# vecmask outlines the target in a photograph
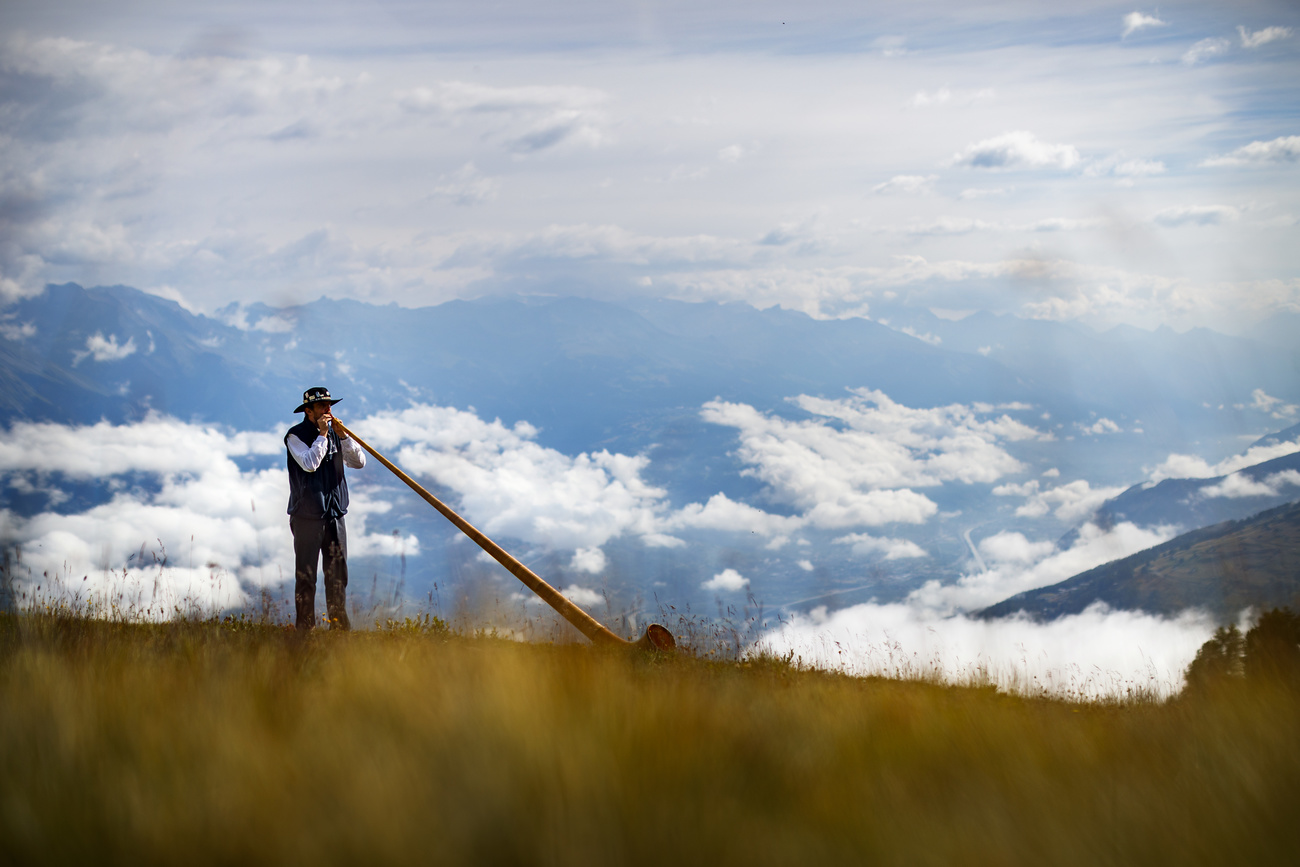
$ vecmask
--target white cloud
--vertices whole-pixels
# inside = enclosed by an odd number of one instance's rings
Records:
[[[10,321],[0,321],[0,337],[10,341],[19,342],[33,336],[37,333],[37,329],[34,323],[30,322],[18,323]]]
[[[1184,64],[1191,66],[1226,53],[1231,47],[1231,41],[1225,38],[1213,37],[1200,40],[1184,53],[1181,59]]]
[[[296,324],[291,319],[278,315],[273,315],[261,318],[252,326],[252,330],[262,331],[268,333],[288,333],[296,329]]]
[[[1038,480],[1031,480],[1020,485],[1002,485],[994,488],[993,493],[999,496],[1026,496],[1026,502],[1016,509],[1015,515],[1023,517],[1037,518],[1053,512],[1058,519],[1067,522],[1077,521],[1089,515],[1104,502],[1122,492],[1124,487],[1105,487],[1093,489],[1087,480],[1078,480],[1046,490],[1040,490]]]
[[[1028,565],[1039,561],[1051,555],[1055,549],[1055,544],[1049,541],[1031,542],[1020,532],[1002,531],[979,541],[978,548],[986,563]]]
[[[933,192],[935,182],[939,179],[937,175],[896,175],[889,180],[873,187],[872,192],[879,194],[901,193],[906,194],[928,194]]]
[[[778,655],[790,653],[803,665],[841,671],[854,676],[935,677],[952,684],[992,682],[1005,692],[1049,695],[1078,701],[1128,697],[1126,691],[1153,691],[1159,696],[1169,696],[1181,689],[1184,670],[1216,626],[1211,616],[1191,610],[1170,618],[1093,606],[1083,613],[1040,624],[1021,617],[987,621],[960,616],[946,617],[906,604],[881,605],[868,603],[832,612],[820,607],[809,614],[794,614],[785,625],[763,637],[755,648]]]
[[[202,473],[215,459],[219,463],[230,457],[253,454],[276,454],[284,447],[279,434],[258,432],[222,433],[210,425],[188,425],[163,416],[151,415],[141,422],[130,425],[115,425],[102,421],[94,425],[81,427],[47,423],[15,422],[6,437],[0,438],[0,472],[58,473],[77,481],[140,472],[166,477]],[[83,447],[87,441],[96,443],[93,451]]]
[[[602,549],[598,547],[576,549],[569,566],[576,571],[582,571],[594,574],[604,571],[607,565],[607,558]]]
[[[279,313],[261,317],[254,324],[248,321],[249,310],[243,305],[239,304],[232,304],[218,312],[218,318],[222,323],[243,331],[260,331],[270,334],[289,333],[295,330],[297,326],[295,321],[287,314]]]
[[[87,357],[92,357],[94,361],[101,362],[121,360],[135,353],[137,349],[133,337],[129,337],[125,344],[119,345],[115,334],[111,334],[107,339],[98,330],[94,335],[88,336],[85,343],[86,351],[73,351],[73,366],[77,365]]]
[[[1252,400],[1251,407],[1260,411],[1270,413],[1274,419],[1289,420],[1295,418],[1300,411],[1300,406],[1288,404],[1281,399],[1268,395],[1262,388],[1257,388],[1252,391]]]
[[[1158,160],[1128,159],[1117,163],[1112,170],[1113,174],[1126,177],[1136,177],[1163,174],[1166,170],[1164,163]]]
[[[771,545],[778,547],[788,541],[789,535],[807,524],[803,517],[776,515],[730,499],[724,493],[716,493],[703,505],[696,503],[688,504],[665,519],[662,524],[665,529],[672,530],[683,528],[755,533],[771,540]]]
[[[1003,231],[1006,227],[1002,224],[988,221],[977,218],[941,216],[929,221],[909,224],[901,230],[910,234],[940,236],[963,235],[979,231]]]
[[[718,159],[726,163],[735,164],[739,162],[746,154],[746,150],[739,145],[732,144],[719,150],[718,155]]]
[[[1084,174],[1090,176],[1112,176],[1128,179],[1166,173],[1167,168],[1162,161],[1128,157],[1122,152],[1106,158],[1089,162],[1084,169]]]
[[[1250,33],[1244,26],[1238,25],[1238,30],[1242,48],[1253,49],[1274,41],[1290,37],[1292,33],[1291,27],[1275,26],[1266,27]]]
[[[727,568],[701,584],[701,588],[708,591],[714,591],[737,592],[745,589],[749,584],[749,580],[733,569]]]
[[[1202,497],[1210,498],[1221,497],[1225,498],[1274,497],[1281,495],[1282,488],[1300,486],[1300,470],[1284,470],[1267,476],[1261,481],[1237,472],[1228,475],[1216,485],[1207,485],[1200,488],[1199,493]]]
[[[814,565],[810,560],[802,559],[797,562],[797,564],[801,570],[808,572],[814,571]]]
[[[586,608],[591,608],[604,602],[605,598],[602,594],[594,590],[577,585],[570,585],[560,590],[561,594],[565,596],[577,605]],[[529,597],[530,601],[534,597]]]
[[[928,553],[918,545],[908,540],[893,538],[874,537],[864,533],[858,533],[836,538],[832,541],[836,544],[850,545],[853,555],[863,557],[879,554],[884,555],[884,560],[893,560],[926,557]]]
[[[1300,451],[1300,440],[1264,446],[1254,446],[1243,454],[1231,456],[1213,465],[1198,456],[1174,453],[1169,455],[1162,463],[1148,471],[1149,480],[1153,483],[1169,478],[1213,478],[1226,475],[1260,463]]]
[[[398,103],[406,110],[419,113],[443,113],[450,114],[473,113],[507,113],[523,109],[578,109],[601,105],[607,98],[603,91],[586,87],[532,85],[512,87],[501,87],[457,80],[449,80],[400,92],[396,96]]]
[[[923,333],[910,326],[902,326],[895,329],[903,333],[927,343],[931,345],[937,346],[942,343],[942,339],[938,336],[928,332]]]
[[[397,104],[407,112],[433,117],[454,124],[487,123],[492,130],[489,134],[510,150],[522,154],[543,151],[565,142],[573,142],[595,147],[607,142],[600,108],[607,98],[603,91],[587,87],[529,85],[513,87],[500,87],[456,80],[451,80],[401,91],[396,94]]]
[[[1266,478],[1266,482],[1272,487],[1279,490],[1284,486],[1296,487],[1300,485],[1300,471],[1294,470],[1285,470],[1277,473],[1271,474]]]
[[[712,423],[737,428],[741,445],[736,455],[749,466],[744,472],[766,482],[774,498],[798,507],[811,524],[828,528],[901,522],[920,523],[937,513],[936,504],[910,488],[941,485],[945,482],[991,482],[1023,467],[997,444],[1003,441],[1043,439],[1045,435],[1005,415],[987,419],[970,407],[956,405],[918,410],[896,403],[879,391],[856,389],[849,398],[838,400],[800,396],[791,401],[814,418],[796,422],[764,414],[745,404],[711,401],[705,405],[701,417]]]
[[[969,145],[964,151],[954,155],[948,164],[995,170],[1026,169],[1069,169],[1080,163],[1080,156],[1076,148],[1070,145],[1043,142],[1029,131],[1013,131]]]
[[[209,612],[244,602],[251,591],[292,580],[293,544],[283,512],[289,489],[284,469],[241,470],[233,458],[283,450],[279,435],[256,433],[223,434],[209,425],[192,425],[154,415],[139,424],[78,427],[17,422],[0,448],[0,475],[12,484],[18,478],[108,479],[132,472],[154,476],[158,490],[122,489],[107,502],[76,514],[45,512],[26,517],[0,509],[0,536],[22,548],[25,569],[17,575],[20,591],[53,599],[91,601],[103,611],[116,603],[125,615],[162,620],[180,611]],[[352,556],[419,552],[419,540],[368,532],[368,520],[389,510],[389,503],[371,498],[364,485],[355,485],[349,515],[349,549]],[[98,444],[92,451],[83,447],[90,439]]]
[[[962,200],[976,200],[988,198],[998,198],[1006,196],[1010,192],[1010,188],[969,188],[962,191],[957,197]]]
[[[505,536],[561,549],[590,549],[626,532],[654,542],[660,533],[659,516],[666,507],[665,492],[644,482],[640,474],[649,462],[645,457],[601,452],[570,457],[532,441],[537,431],[523,421],[508,429],[500,421],[484,422],[475,414],[445,407],[415,405],[400,412],[380,412],[356,423],[357,432],[380,449],[397,447],[394,461],[416,476],[430,479],[458,495],[465,517],[490,536]]]
[[[1254,141],[1225,155],[1209,158],[1200,164],[1206,167],[1231,166],[1254,164],[1289,163],[1300,160],[1300,136],[1282,136],[1268,141]]]
[[[988,197],[951,220],[919,226],[920,239],[865,237],[850,223],[882,221],[883,199],[848,204],[853,184],[877,185],[903,172],[919,178],[953,149],[979,142],[959,158],[991,168],[1105,169],[1113,181],[1139,179],[1188,162],[1186,129],[1223,129],[1231,105],[1220,79],[1190,90],[1177,83],[1189,70],[1152,64],[1159,87],[1133,89],[1131,52],[1100,54],[1083,46],[1007,43],[956,55],[937,49],[936,32],[906,28],[888,11],[877,33],[906,33],[913,49],[903,80],[876,75],[881,58],[846,52],[681,51],[526,52],[507,63],[476,42],[457,53],[338,50],[344,39],[447,39],[370,21],[361,33],[321,32],[316,56],[299,58],[300,38],[266,30],[242,52],[217,56],[175,55],[105,42],[92,24],[82,28],[99,41],[6,39],[0,47],[12,97],[3,199],[23,221],[0,256],[0,298],[69,280],[171,287],[205,311],[262,297],[297,303],[322,294],[415,306],[537,280],[556,285],[619,287],[644,279],[680,297],[741,300],[835,316],[866,309],[870,289],[896,274],[894,254],[924,250],[934,263],[1001,268],[1011,246],[976,244],[978,231],[1063,231],[1089,226],[1081,217],[1107,213],[1122,231],[1125,202],[1092,198],[1087,214],[1039,220],[1021,206],[1066,200],[1050,170],[1026,179],[1005,202]],[[1115,295],[1072,298],[1056,290],[1031,298],[1045,315],[1215,325],[1215,256],[1188,233],[1146,260],[1150,275],[1179,284],[1178,293],[1135,299],[1107,280]],[[753,240],[792,215],[816,212],[839,242],[755,247]],[[1289,285],[1293,271],[1271,248],[1243,251],[1261,281]],[[1267,63],[1241,69],[1235,93],[1267,103]],[[1016,95],[1016,114],[949,111],[989,98],[992,85]],[[696,168],[713,166],[706,183],[652,188],[678,167]],[[980,299],[998,312],[1017,312],[1025,294],[1003,288]],[[895,123],[845,106],[905,108],[913,123]],[[1085,269],[1118,260],[1092,244],[1076,249]],[[1206,178],[1190,178],[1187,201],[1216,201]],[[466,208],[451,220],[439,204],[487,202],[495,196],[510,206]],[[1267,200],[1262,180],[1245,179],[1241,202]],[[1027,125],[1039,136],[1008,143],[988,138]],[[929,221],[899,201],[888,219]],[[1023,245],[1062,248],[1070,239],[1028,238]],[[1277,300],[1267,289],[1242,286],[1242,297]],[[1123,145],[1141,158],[1096,160]],[[1087,27],[1088,10],[1070,9],[1063,20]],[[292,220],[277,210],[287,202],[303,203]],[[916,294],[953,288],[909,282]],[[1155,32],[1156,11],[1134,11]],[[682,226],[682,236],[662,236],[663,226]],[[1199,94],[1184,104],[1167,93]],[[761,145],[768,160],[749,158]]]
[[[473,162],[468,162],[455,172],[440,176],[432,192],[432,197],[448,200],[457,205],[466,206],[480,204],[491,201],[496,198],[500,187],[500,180],[486,177],[479,173]]]
[[[464,237],[448,255],[449,259],[461,261],[487,261],[503,259],[535,260],[540,259],[598,260],[637,265],[654,264],[661,267],[672,264],[718,261],[745,261],[753,249],[748,241],[703,235],[689,236],[654,236],[632,233],[617,225],[553,225],[518,236],[502,235]]]
[[[872,41],[871,46],[879,50],[883,56],[888,57],[900,56],[906,54],[907,50],[905,46],[906,38],[900,35],[887,35],[878,37]]]
[[[184,56],[151,54],[145,51],[102,43],[61,38],[10,37],[3,47],[8,70],[74,93],[80,88],[90,88],[96,99],[80,107],[82,118],[102,135],[119,130],[145,131],[197,127],[206,135],[240,139],[319,135],[328,126],[326,105],[352,88],[340,77],[316,75],[309,58]],[[66,127],[58,131],[65,135],[73,131]]]
[[[885,231],[899,231],[914,235],[945,236],[957,236],[980,232],[1048,232],[1086,230],[1107,227],[1108,221],[1098,218],[1077,218],[1055,217],[1041,219],[1027,223],[1003,223],[968,217],[953,217],[944,215],[929,221],[915,222]]]
[[[1109,224],[1104,220],[1093,218],[1061,218],[1046,218],[1018,228],[1023,231],[1046,232],[1087,230],[1105,227]]]
[[[915,107],[922,108],[931,106],[954,105],[970,105],[993,99],[996,95],[994,89],[990,88],[975,90],[953,90],[945,86],[929,92],[917,91],[909,103]]]
[[[1187,225],[1219,225],[1237,220],[1241,214],[1237,208],[1225,205],[1199,205],[1195,206],[1183,206],[1167,208],[1157,212],[1152,219],[1156,224],[1167,227],[1175,227]]]
[[[991,564],[986,570],[963,575],[956,583],[944,585],[934,579],[908,596],[909,603],[945,614],[955,611],[975,611],[1022,592],[1054,584],[1108,562],[1120,559],[1168,540],[1176,534],[1170,527],[1143,529],[1125,521],[1109,530],[1102,530],[1092,523],[1083,524],[1072,546],[1065,550],[1015,539],[1012,533],[993,543],[991,550],[1007,559]]]
[[[1039,491],[1039,482],[1036,480],[1030,480],[1020,484],[1010,483],[999,485],[993,488],[992,493],[996,496],[1021,496],[1026,497],[1035,494]]]
[[[1120,426],[1113,421],[1105,417],[1099,417],[1097,421],[1090,425],[1082,423],[1076,423],[1077,427],[1086,434],[1095,435],[1101,435],[1121,432]]]
[[[1147,15],[1134,10],[1123,17],[1124,28],[1122,32],[1122,38],[1126,38],[1133,33],[1144,28],[1151,27],[1166,26],[1166,22],[1154,16]]]

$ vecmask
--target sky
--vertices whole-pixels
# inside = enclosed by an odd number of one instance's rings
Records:
[[[1300,309],[1297,172],[1300,161],[1300,9],[1282,2],[1134,4],[801,3],[521,3],[82,3],[14,1],[0,9],[0,291],[6,299],[39,291],[48,282],[133,285],[204,312],[259,299],[278,306],[328,296],[413,306],[507,292],[653,296],[785,306],[819,316],[873,315],[898,302],[955,314],[976,308],[1092,324],[1244,329],[1278,311]]]

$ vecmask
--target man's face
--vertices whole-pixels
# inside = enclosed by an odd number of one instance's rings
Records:
[[[327,401],[319,401],[308,405],[306,408],[306,416],[309,421],[315,423],[323,416],[329,414],[331,404]]]

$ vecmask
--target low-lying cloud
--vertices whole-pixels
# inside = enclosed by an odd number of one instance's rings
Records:
[[[1181,689],[1185,669],[1216,626],[1211,617],[1195,610],[1171,618],[1126,611],[1111,611],[1099,604],[1079,613],[1041,624],[1021,617],[985,621],[960,615],[947,617],[907,604],[878,605],[869,603],[831,612],[821,607],[808,614],[795,614],[785,625],[761,638],[753,650],[792,656],[802,665],[841,671],[856,676],[928,677],[954,684],[994,684],[1002,691],[1085,700],[1146,694],[1165,698]]]
[[[734,569],[727,568],[701,584],[703,590],[715,592],[740,592],[749,586],[749,580]]]
[[[1015,514],[1020,517],[1038,518],[1051,513],[1064,522],[1074,523],[1089,515],[1107,500],[1123,492],[1124,487],[1105,487],[1093,489],[1087,480],[1079,480],[1047,489],[1040,489],[1040,483],[1036,478],[1023,483],[998,485],[992,492],[995,496],[1022,496],[1026,498],[1026,502],[1017,508]]]
[[[969,612],[984,608],[1022,592],[1054,584],[1105,563],[1126,557],[1169,540],[1176,534],[1173,527],[1140,528],[1127,521],[1105,530],[1092,523],[1084,523],[1068,549],[1031,542],[1019,532],[1003,531],[981,542],[979,549],[985,564],[974,563],[975,570],[963,574],[955,583],[947,584],[932,579],[909,595],[908,603],[946,615],[961,611]]]
[[[1284,489],[1300,486],[1300,470],[1287,470],[1271,474],[1263,479],[1257,479],[1240,472],[1230,474],[1217,484],[1202,486],[1199,491],[1200,496],[1208,498],[1225,498],[1274,497],[1281,495]]]
[[[1148,471],[1149,482],[1155,483],[1170,478],[1214,478],[1232,473],[1260,463],[1300,451],[1300,440],[1251,447],[1243,454],[1230,456],[1213,465],[1198,456],[1179,453],[1170,454],[1167,459]]]
[[[11,488],[45,493],[53,506],[64,498],[58,484],[145,474],[155,482],[156,492],[122,482],[109,501],[79,513],[65,514],[49,510],[25,518],[8,509],[0,510],[0,541],[22,553],[14,572],[17,592],[32,600],[91,602],[102,611],[115,605],[123,615],[160,619],[188,611],[208,612],[242,604],[260,588],[277,587],[292,579],[293,550],[285,508],[289,493],[284,469],[242,470],[234,459],[284,449],[278,435],[266,433],[224,433],[208,425],[194,425],[156,416],[134,425],[71,426],[18,422],[0,445],[0,479]],[[371,496],[364,486],[354,486],[349,514],[349,552],[354,556],[419,552],[419,540],[369,532],[368,523],[391,508],[387,502]]]
[[[826,528],[924,522],[938,512],[934,502],[911,488],[937,486],[946,482],[989,483],[1024,467],[999,444],[1008,441],[1046,439],[1051,437],[990,407],[982,409],[957,404],[929,409],[909,408],[872,389],[855,389],[848,398],[834,400],[802,395],[790,401],[813,417],[797,422],[760,412],[747,404],[712,401],[704,405],[702,416],[707,422],[736,428],[741,442],[737,455],[748,467],[744,472],[765,482],[773,499],[795,506],[812,525]]]
[[[104,362],[121,360],[135,353],[137,348],[133,337],[129,337],[124,344],[119,345],[116,334],[110,334],[108,338],[103,337],[102,332],[97,332],[86,339],[84,351],[75,351],[73,355],[73,366],[75,367],[88,357],[97,362]]]

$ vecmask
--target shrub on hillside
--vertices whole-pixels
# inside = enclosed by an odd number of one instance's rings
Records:
[[[1287,608],[1275,608],[1261,615],[1259,621],[1244,636],[1236,626],[1220,627],[1200,649],[1186,672],[1188,688],[1194,691],[1234,678],[1256,683],[1268,681],[1300,684],[1300,616]]]
[[[1275,608],[1261,616],[1257,624],[1246,635],[1244,660],[1247,680],[1283,680],[1295,683],[1300,681],[1300,616],[1286,608]]]
[[[1223,680],[1229,677],[1244,677],[1245,638],[1235,625],[1217,629],[1213,637],[1200,648],[1188,669],[1186,677],[1189,689],[1198,689]]]

